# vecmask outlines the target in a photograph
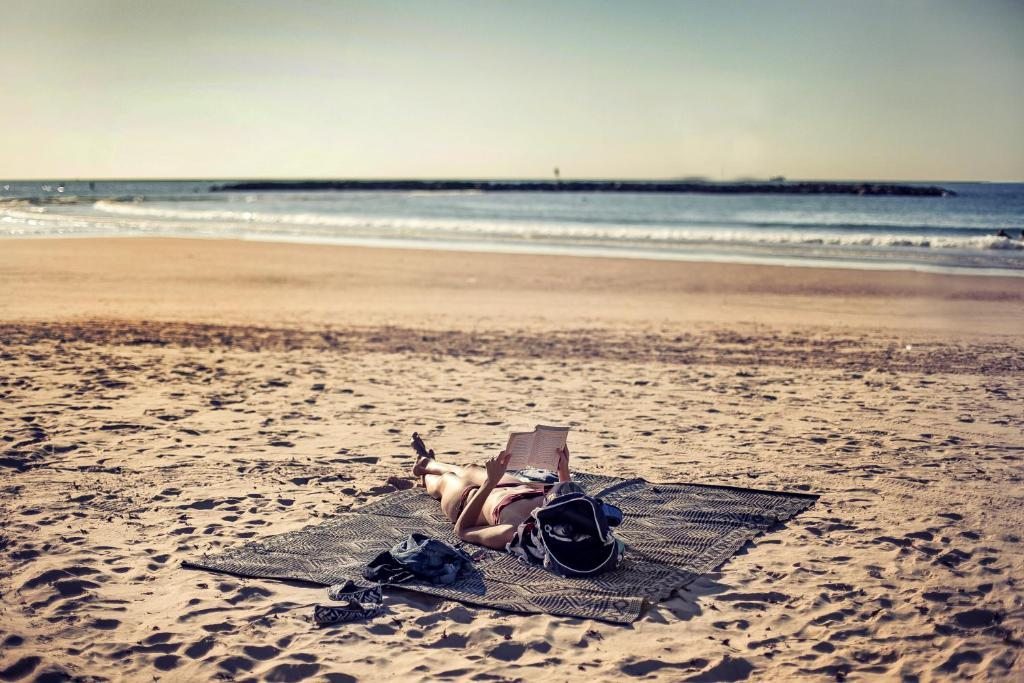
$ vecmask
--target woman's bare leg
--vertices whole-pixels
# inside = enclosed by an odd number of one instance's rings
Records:
[[[429,495],[440,502],[442,511],[454,523],[457,514],[464,494],[467,489],[475,487],[466,480],[452,472],[447,472],[443,474],[423,474],[424,484]]]
[[[443,513],[454,523],[459,512],[466,488],[481,487],[486,479],[486,469],[473,465],[465,467],[441,462],[434,459],[420,458],[414,465],[412,472],[415,476],[422,477],[427,493],[440,502]],[[504,475],[499,483],[521,484],[522,482],[508,475]]]
[[[435,459],[423,458],[419,458],[413,468],[413,474],[417,476],[430,475],[443,475],[450,472],[461,477],[467,468],[457,465],[441,462]]]
[[[444,479],[443,475],[428,474],[423,476],[423,482],[428,494],[435,499],[439,499],[442,497],[444,490]]]
[[[440,498],[444,491],[446,484],[454,484],[453,478],[457,480],[463,485],[482,486],[486,478],[486,469],[475,465],[462,466],[441,462],[435,459],[421,458],[415,463],[412,471],[415,476],[421,476],[428,493],[435,498]],[[499,483],[519,483],[518,480],[508,475],[504,475]]]

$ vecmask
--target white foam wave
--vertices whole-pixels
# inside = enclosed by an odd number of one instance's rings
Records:
[[[765,245],[815,245],[841,247],[917,248],[1022,251],[1024,242],[991,235],[944,235],[904,233],[894,234],[830,230],[742,228],[719,226],[678,226],[484,220],[380,217],[310,213],[282,213],[217,209],[190,209],[147,206],[136,203],[100,200],[93,207],[107,214],[130,217],[240,225],[247,231],[277,231],[348,236],[426,238],[461,238],[566,242],[665,245],[695,243]]]

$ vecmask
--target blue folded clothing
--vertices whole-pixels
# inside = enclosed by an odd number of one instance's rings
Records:
[[[364,578],[380,583],[402,583],[416,578],[437,585],[449,585],[455,582],[463,572],[472,568],[472,560],[469,555],[445,542],[417,533],[413,533],[388,551],[381,553],[371,561],[363,571]]]

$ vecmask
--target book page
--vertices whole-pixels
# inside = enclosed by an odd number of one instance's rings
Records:
[[[508,442],[505,450],[512,455],[507,466],[507,471],[512,471],[522,469],[529,467],[530,456],[533,449],[534,432],[515,432],[510,434]]]
[[[532,449],[527,466],[552,471],[557,471],[559,456],[557,451],[566,444],[569,427],[558,427],[537,425],[533,434]]]

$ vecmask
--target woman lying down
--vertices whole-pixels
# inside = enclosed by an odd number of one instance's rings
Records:
[[[454,533],[464,541],[497,550],[506,550],[532,563],[541,564],[566,576],[585,576],[615,568],[624,548],[608,528],[621,522],[622,514],[619,509],[586,495],[570,478],[568,446],[564,446],[559,452],[557,485],[527,482],[505,473],[511,455],[503,450],[483,466],[460,466],[441,462],[429,456],[420,456],[413,468],[413,474],[421,478],[428,494],[439,501],[443,512],[454,524]]]

